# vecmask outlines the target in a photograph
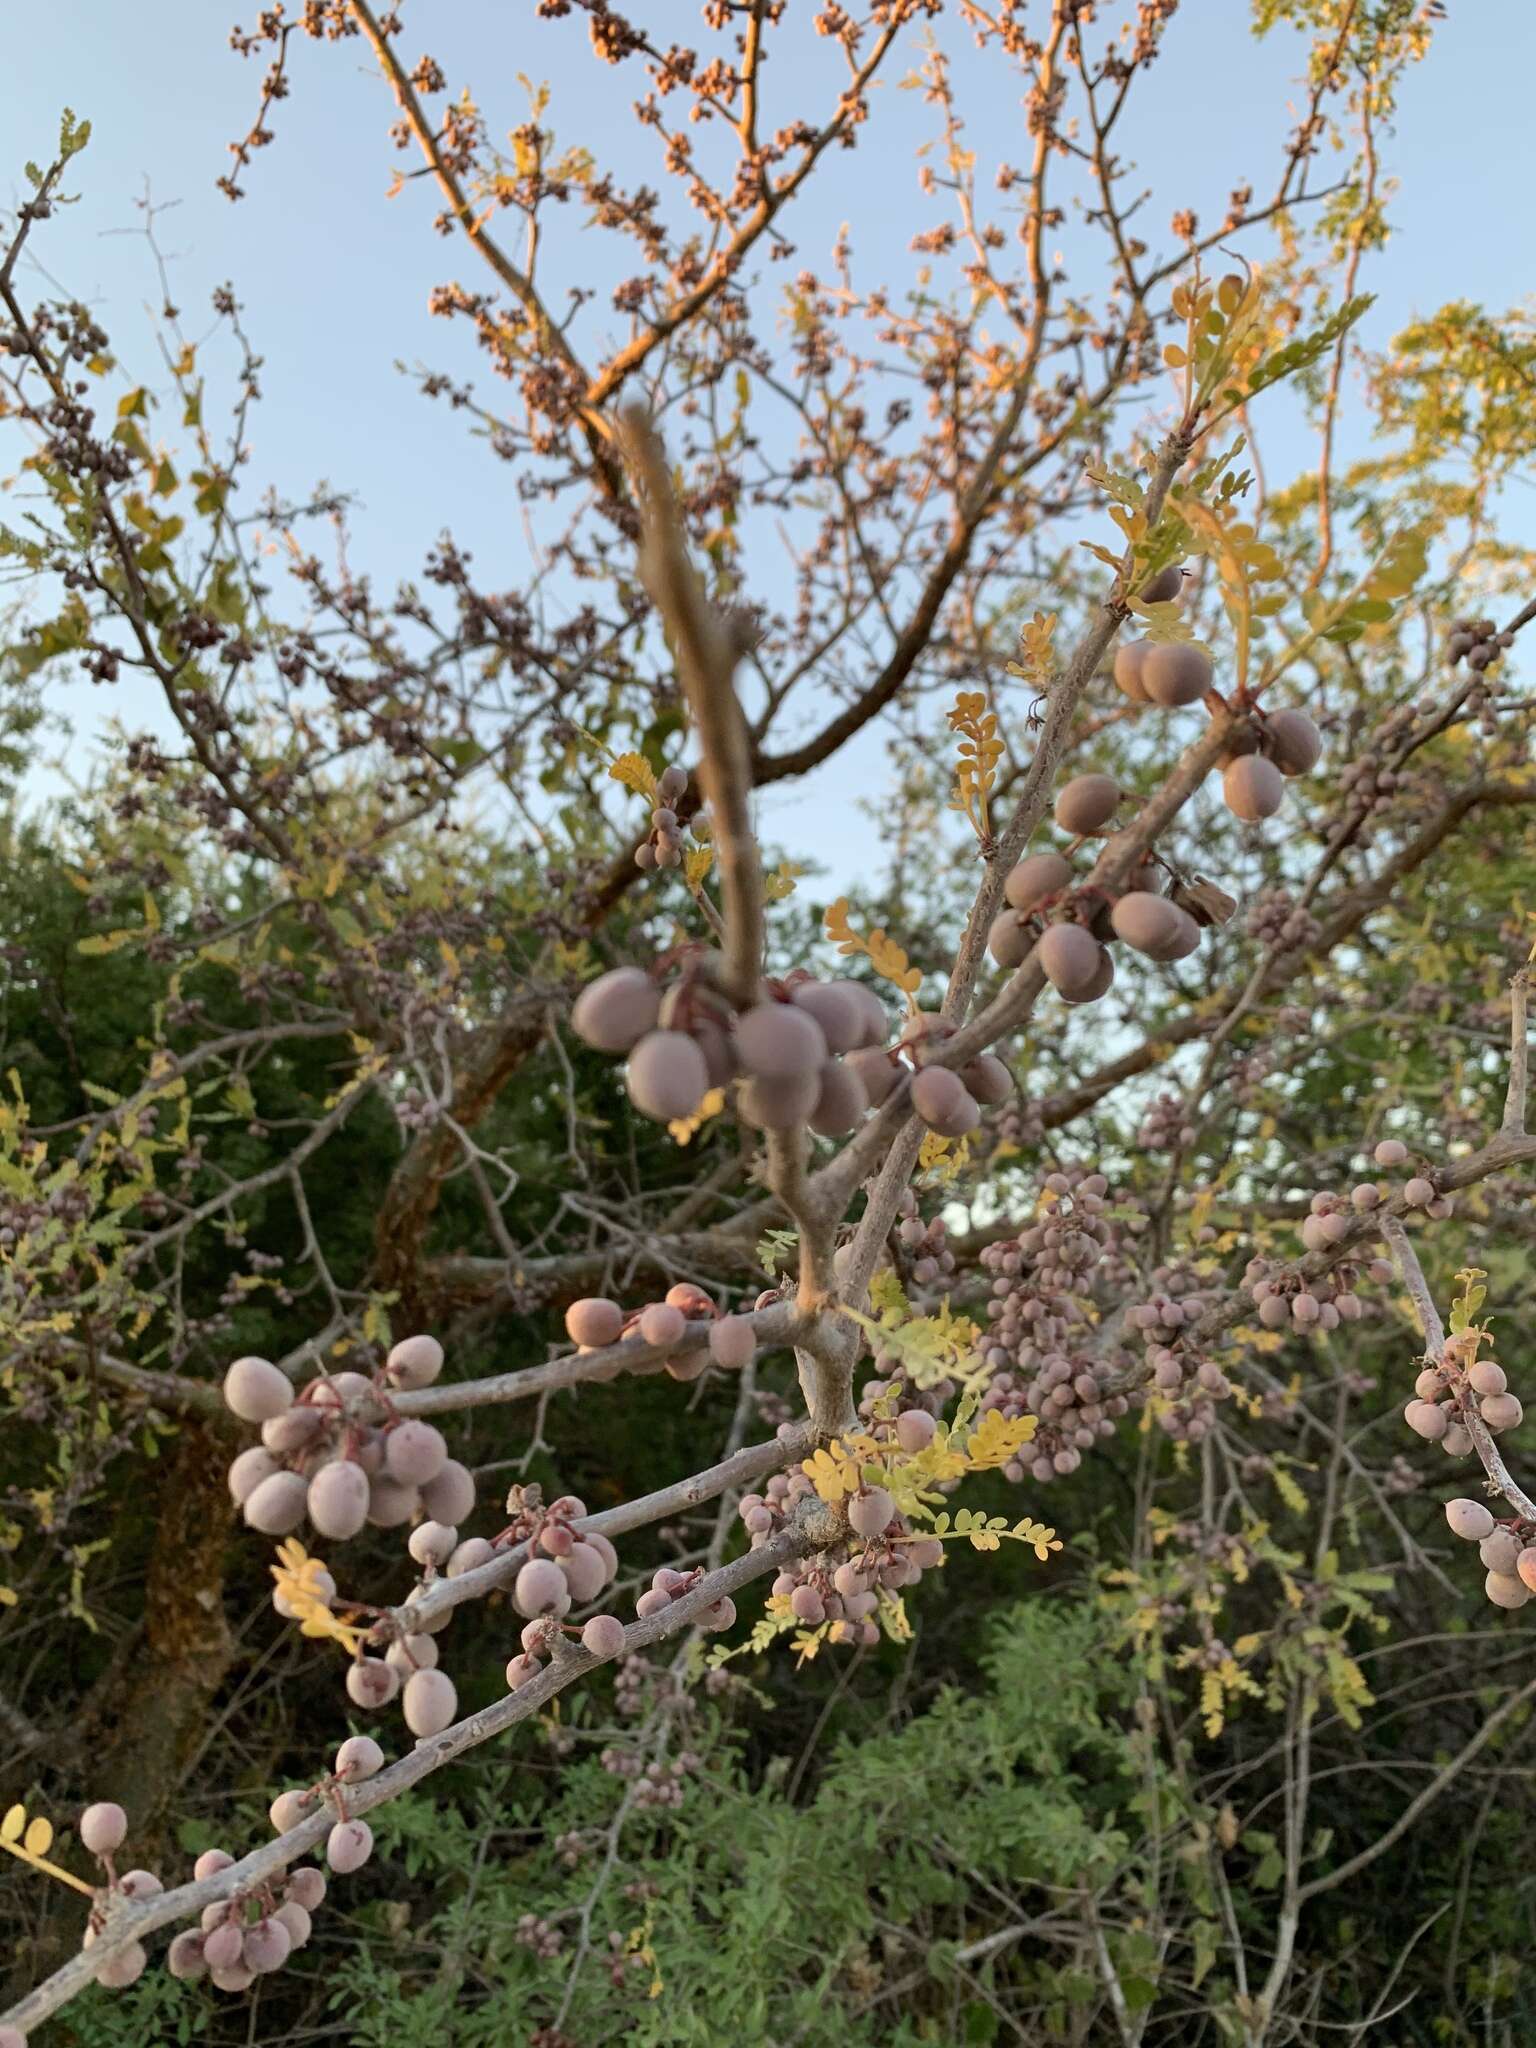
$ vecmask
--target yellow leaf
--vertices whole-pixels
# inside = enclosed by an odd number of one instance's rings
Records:
[[[697,890],[709,874],[713,861],[713,849],[708,846],[690,848],[684,855],[683,864],[684,881],[690,890]]]
[[[15,1804],[6,1813],[0,1827],[0,1839],[13,1843],[21,1838],[26,1821],[25,1808],[20,1804]]]
[[[1203,1675],[1201,1685],[1201,1711],[1207,1736],[1213,1740],[1220,1735],[1224,1724],[1224,1695],[1220,1676],[1215,1671],[1208,1671]]]
[[[765,876],[763,884],[765,897],[769,901],[783,900],[794,893],[796,880],[807,872],[805,865],[784,858],[773,872]]]
[[[687,1145],[707,1120],[719,1114],[725,1106],[725,1095],[722,1089],[716,1088],[708,1091],[696,1112],[690,1117],[671,1120],[668,1125],[669,1133],[679,1145]]]
[[[825,1502],[835,1505],[858,1490],[861,1482],[858,1467],[850,1461],[839,1444],[818,1450],[810,1459],[803,1461],[801,1470],[812,1480],[818,1495]]]
[[[654,772],[644,756],[636,752],[629,752],[619,756],[608,769],[609,776],[633,792],[644,797],[654,806],[657,800],[657,786]]]
[[[47,1818],[40,1816],[33,1819],[26,1828],[23,1843],[26,1850],[34,1856],[45,1856],[51,1847],[54,1839],[53,1826]]]
[[[909,995],[914,995],[921,983],[921,970],[910,966],[905,953],[882,928],[876,928],[866,939],[854,931],[849,922],[847,898],[840,898],[827,909],[825,920],[826,935],[844,955],[861,953],[869,958],[877,973]]]
[[[1037,1417],[1030,1415],[1006,1420],[996,1408],[986,1412],[964,1446],[968,1467],[973,1470],[995,1469],[1009,1463],[1023,1446],[1032,1440],[1038,1427]]]

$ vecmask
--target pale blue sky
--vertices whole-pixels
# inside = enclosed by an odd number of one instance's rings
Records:
[[[516,583],[528,557],[507,473],[444,407],[422,400],[394,365],[419,361],[482,381],[469,339],[424,310],[431,285],[473,270],[429,230],[433,203],[421,185],[389,201],[391,103],[363,45],[297,45],[293,97],[273,111],[277,138],[246,173],[247,200],[233,208],[213,187],[254,111],[260,68],[230,53],[225,0],[54,0],[10,13],[0,39],[0,193],[17,196],[23,157],[47,158],[65,102],[93,122],[93,144],[76,165],[81,204],[39,246],[51,273],[102,311],[135,374],[156,374],[146,307],[157,295],[144,244],[130,233],[146,178],[157,201],[179,201],[160,226],[189,333],[199,333],[211,288],[232,279],[266,363],[247,484],[300,495],[321,478],[358,495],[352,560],[382,580],[414,573],[438,532],[451,525],[493,584]],[[1525,0],[1454,0],[1428,62],[1408,76],[1385,167],[1401,181],[1392,243],[1361,281],[1381,296],[1362,333],[1376,347],[1409,317],[1455,296],[1506,304],[1532,289],[1528,194],[1536,185],[1536,140],[1528,89],[1536,70],[1536,10]],[[1184,0],[1124,142],[1156,189],[1145,219],[1158,244],[1176,204],[1218,219],[1233,184],[1271,185],[1294,110],[1302,44],[1289,30],[1256,44],[1243,0]],[[556,133],[601,143],[622,175],[648,171],[653,140],[627,121],[638,75],[593,64],[580,17],[537,23],[530,0],[408,0],[407,54],[431,48],[455,87],[471,81],[495,134],[504,135],[527,108],[517,73],[550,82]],[[909,236],[936,216],[917,192],[912,147],[928,130],[919,94],[882,90],[856,153],[835,155],[790,226],[803,262],[820,267],[840,221],[850,219],[863,275],[910,276]],[[975,61],[954,29],[947,39],[965,76],[969,142],[983,156],[1023,154],[1016,82],[1004,67]],[[812,845],[842,871],[859,863],[857,823],[829,843],[824,791],[774,798],[769,829]],[[628,0],[628,11],[660,36],[702,42],[696,0]],[[797,93],[828,53],[810,38],[767,84],[770,123],[777,93]],[[570,234],[551,253],[565,277],[583,278],[594,251],[573,210]],[[1307,457],[1281,443],[1265,450],[1277,475]],[[863,749],[856,767],[875,785],[882,771],[877,748]],[[792,0],[791,20],[809,15],[809,0]],[[244,19],[256,0],[230,0]]]

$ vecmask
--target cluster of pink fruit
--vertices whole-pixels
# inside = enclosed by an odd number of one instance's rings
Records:
[[[635,965],[612,969],[586,986],[572,1008],[572,1027],[596,1051],[628,1055],[624,1084],[637,1111],[663,1123],[695,1116],[711,1089],[724,1089],[739,1078],[736,1108],[745,1121],[765,1130],[787,1129],[804,1124],[825,1137],[843,1135],[888,1092],[895,1078],[883,1050],[888,1026],[883,1005],[870,988],[851,980],[818,981],[803,971],[765,984],[761,999],[740,1007],[727,991],[723,958],[710,948],[691,944],[663,957],[652,974]]]
[[[676,1351],[662,1362],[664,1371],[674,1379],[687,1382],[698,1378],[712,1363],[724,1370],[742,1370],[753,1361],[757,1346],[753,1325],[747,1315],[722,1314],[711,1297],[693,1283],[675,1283],[661,1300],[630,1311],[608,1297],[587,1297],[572,1303],[565,1313],[566,1332],[581,1353],[607,1349],[634,1335],[649,1345]],[[759,1300],[777,1299],[769,1294]],[[622,1369],[616,1362],[614,1376]]]
[[[416,1334],[394,1345],[376,1375],[347,1370],[317,1376],[299,1390],[281,1369],[265,1359],[244,1356],[229,1367],[223,1382],[224,1403],[242,1420],[260,1425],[261,1442],[236,1456],[228,1472],[231,1495],[249,1526],[268,1535],[288,1535],[307,1518],[316,1531],[333,1542],[353,1538],[365,1527],[403,1526],[423,1511],[441,1523],[459,1524],[474,1510],[475,1488],[467,1468],[449,1456],[445,1439],[431,1424],[394,1413],[392,1394],[431,1385],[442,1371],[443,1350],[435,1338]]]
[[[1461,1497],[1446,1503],[1446,1517],[1453,1534],[1464,1540],[1478,1542],[1481,1561],[1486,1569],[1485,1594],[1492,1604],[1511,1611],[1524,1606],[1536,1591],[1536,1526],[1517,1517],[1500,1523],[1484,1503]]]
[[[1294,709],[1267,711],[1254,704],[1245,723],[1221,757],[1223,800],[1236,817],[1251,824],[1276,813],[1283,801],[1284,779],[1309,773],[1321,755],[1321,735],[1312,719]],[[1175,710],[1201,702],[1214,690],[1214,667],[1208,650],[1199,642],[1143,639],[1122,643],[1114,658],[1113,677],[1120,690],[1134,702]],[[1170,565],[1150,581],[1139,594],[1146,603],[1171,603],[1179,597],[1184,579],[1181,565]]]
[[[924,1573],[943,1564],[943,1543],[914,1532],[885,1486],[864,1484],[846,1503],[849,1537],[786,1565],[772,1582],[771,1596],[787,1601],[794,1620],[807,1629],[826,1628],[829,1641],[847,1646],[876,1644],[880,1633],[876,1619],[882,1590],[894,1592],[917,1583]],[[813,1483],[801,1469],[772,1475],[761,1492],[744,1495],[737,1508],[753,1549],[759,1548],[792,1523],[800,1503],[815,1496]],[[933,1442],[938,1425],[932,1412],[915,1405],[895,1415],[874,1415],[864,1433],[910,1457],[921,1453]],[[886,1387],[865,1387],[866,1400],[888,1407]]]
[[[204,1909],[199,1929],[186,1929],[173,1939],[166,1953],[166,1967],[177,1979],[207,1978],[218,1990],[243,1993],[260,1977],[280,1969],[310,1938],[313,1915],[326,1895],[326,1880],[319,1868],[301,1867],[249,1887]],[[108,1924],[111,1898],[144,1900],[163,1892],[163,1882],[151,1871],[136,1869],[117,1874],[114,1858],[127,1835],[127,1817],[121,1805],[99,1801],[83,1810],[78,1830],[82,1845],[100,1861],[107,1876],[106,1897],[91,1907],[82,1946],[91,1949]],[[368,1737],[354,1737],[340,1747],[334,1775],[319,1789],[335,1806],[339,1817],[327,1840],[327,1859],[338,1874],[356,1870],[371,1852],[372,1836],[365,1823],[345,1817],[343,1786],[373,1776],[384,1764],[383,1754]],[[143,1944],[134,1940],[115,1950],[96,1970],[97,1981],[110,1988],[123,1988],[135,1982],[148,1964]],[[236,1859],[223,1849],[206,1849],[193,1864],[193,1881],[207,1880],[231,1867]]]
[[[521,1635],[522,1651],[506,1664],[507,1688],[516,1692],[538,1674],[569,1628],[564,1619],[574,1606],[589,1606],[617,1578],[618,1558],[613,1546],[600,1531],[575,1527],[587,1517],[584,1502],[565,1494],[545,1506],[538,1486],[513,1487],[506,1503],[512,1519],[496,1540],[497,1546],[525,1544],[530,1553],[513,1582],[512,1602],[526,1623]],[[607,1660],[624,1654],[624,1625],[612,1614],[597,1614],[588,1619],[580,1631],[581,1646],[596,1658]]]
[[[1493,1437],[1518,1427],[1523,1419],[1523,1404],[1509,1388],[1506,1372],[1492,1357],[1477,1357],[1482,1332],[1452,1334],[1438,1360],[1426,1364],[1415,1382],[1415,1398],[1404,1408],[1404,1420],[1417,1435],[1429,1441],[1438,1441],[1449,1456],[1466,1456],[1475,1446],[1469,1422],[1475,1415]]]
[[[1045,1483],[1076,1471],[1084,1451],[1110,1434],[1130,1403],[1112,1390],[1117,1361],[1092,1354],[1097,1331],[1087,1307],[1099,1263],[1113,1247],[1116,1233],[1108,1215],[1113,1199],[1106,1176],[1079,1167],[1047,1176],[1036,1217],[1015,1235],[984,1247],[980,1260],[991,1276],[984,1358],[993,1375],[982,1398],[982,1410],[997,1410],[1006,1420],[1033,1413],[1040,1421],[1026,1455],[1004,1466],[1007,1478]]]

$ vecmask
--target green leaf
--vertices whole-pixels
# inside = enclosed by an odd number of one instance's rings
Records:
[[[89,143],[91,136],[91,125],[89,121],[77,122],[72,110],[67,107],[62,111],[59,149],[60,157],[67,160],[82,151]]]

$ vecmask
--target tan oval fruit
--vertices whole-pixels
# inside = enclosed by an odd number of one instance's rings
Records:
[[[1433,1442],[1444,1437],[1449,1421],[1448,1413],[1436,1403],[1420,1399],[1408,1403],[1403,1412],[1407,1426],[1422,1438]]]
[[[1062,992],[1062,1001],[1072,1006],[1080,1006],[1098,1001],[1106,994],[1113,983],[1115,976],[1113,957],[1107,948],[1101,945],[1099,949],[1099,958],[1093,977],[1079,993]]]
[[[1494,1531],[1479,1544],[1480,1559],[1487,1570],[1506,1575],[1516,1575],[1521,1545],[1510,1529],[1495,1526]]]
[[[1270,713],[1264,723],[1265,751],[1282,774],[1289,777],[1304,775],[1315,766],[1322,753],[1322,736],[1317,726],[1306,714],[1294,709],[1282,709]]]
[[[1109,956],[1087,930],[1077,924],[1060,924],[1049,927],[1039,942],[1038,955],[1041,968],[1054,988],[1069,1000],[1081,1001],[1091,999],[1090,993],[1102,975],[1102,963]]]
[[[1165,708],[1178,708],[1199,702],[1212,686],[1213,671],[1210,657],[1202,648],[1190,643],[1164,643],[1151,646],[1142,665],[1141,678],[1148,697]]]
[[[1071,879],[1072,870],[1065,858],[1057,852],[1049,851],[1029,856],[1013,867],[1005,879],[1004,894],[1006,902],[1014,911],[1025,913],[1067,886]]]
[[[1251,755],[1232,761],[1223,773],[1223,796],[1228,808],[1242,821],[1254,823],[1273,815],[1280,807],[1283,800],[1283,778],[1273,763],[1258,755]]]
[[[692,1039],[681,1032],[656,1029],[643,1036],[630,1053],[626,1073],[627,1089],[637,1111],[659,1122],[692,1116],[708,1089],[709,1079],[705,1059]]]
[[[1178,935],[1169,952],[1165,957],[1170,961],[1182,960],[1197,951],[1200,943],[1200,928],[1195,919],[1180,907],[1178,914],[1181,922]]]
[[[1452,1533],[1463,1540],[1481,1542],[1492,1532],[1495,1525],[1493,1516],[1484,1503],[1463,1497],[1449,1501],[1445,1509],[1446,1518]]]
[[[1191,922],[1170,900],[1147,892],[1137,891],[1121,896],[1110,913],[1114,934],[1135,950],[1155,960],[1167,959],[1182,936],[1182,926]]]
[[[1146,583],[1138,594],[1141,601],[1148,604],[1171,602],[1180,596],[1183,586],[1184,574],[1181,564],[1168,564]]]
[[[1060,791],[1056,800],[1054,815],[1062,829],[1075,836],[1085,836],[1098,833],[1107,825],[1120,801],[1121,791],[1115,779],[1105,774],[1086,774],[1072,779]]]
[[[1480,1403],[1480,1410],[1483,1421],[1492,1432],[1500,1433],[1518,1427],[1523,1417],[1523,1406],[1514,1394],[1504,1393],[1483,1398]]]
[[[1033,941],[1029,932],[1016,910],[1005,910],[996,917],[988,931],[988,949],[999,966],[1010,971],[1020,966],[1030,953]]]
[[[1117,687],[1131,700],[1143,703],[1150,701],[1142,674],[1144,662],[1151,643],[1143,639],[1124,643],[1116,650],[1112,672]]]
[[[1485,1578],[1485,1593],[1491,1603],[1505,1609],[1517,1609],[1523,1607],[1532,1597],[1531,1590],[1520,1577],[1489,1571]]]

